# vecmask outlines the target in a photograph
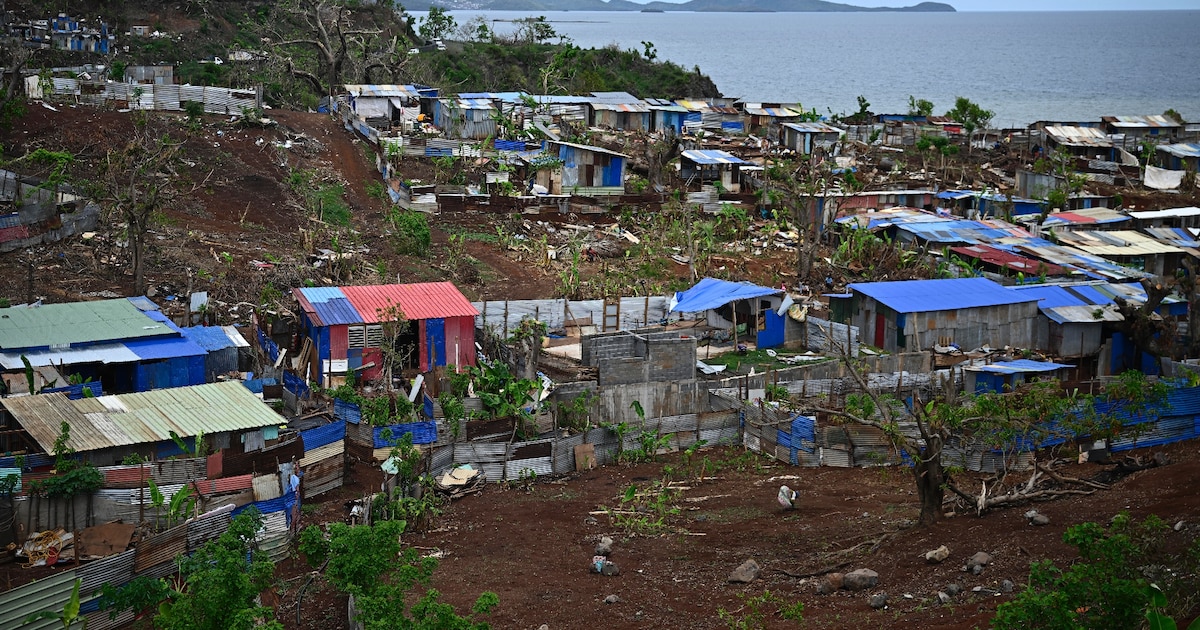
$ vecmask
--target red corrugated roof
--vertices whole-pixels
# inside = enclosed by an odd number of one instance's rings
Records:
[[[407,320],[419,320],[469,316],[474,317],[478,312],[452,282],[434,282],[428,283],[341,287],[341,290],[366,323],[375,323],[380,321],[378,314],[393,305],[399,306]]]
[[[239,476],[216,479],[211,479],[197,480],[195,483],[200,493],[206,495],[234,492],[251,488],[253,475],[248,474]]]
[[[1047,276],[1067,275],[1068,270],[1058,265],[1019,255],[985,245],[950,247],[953,252],[983,261],[987,263],[1003,267],[1029,275],[1039,275],[1044,271]]]

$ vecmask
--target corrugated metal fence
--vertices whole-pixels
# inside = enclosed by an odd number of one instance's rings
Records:
[[[241,89],[205,86],[163,84],[132,84],[112,82],[90,82],[67,78],[54,78],[54,97],[77,99],[81,102],[98,106],[125,105],[132,109],[171,111],[183,111],[187,102],[202,103],[205,113],[227,115],[242,115],[246,110],[262,109],[262,88]]]
[[[526,317],[544,322],[550,330],[562,329],[568,320],[573,320],[576,325],[593,325],[603,330],[605,310],[604,300],[579,300],[547,299],[543,300],[498,301],[474,302],[473,306],[481,313],[476,318],[476,327],[491,327],[502,332],[505,337]],[[624,297],[620,299],[619,328],[625,330],[634,329],[660,322],[667,317],[670,305],[670,296],[644,296],[640,297]]]

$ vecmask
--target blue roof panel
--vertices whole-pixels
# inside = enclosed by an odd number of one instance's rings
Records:
[[[750,283],[731,282],[712,278],[703,278],[694,286],[687,290],[676,294],[677,302],[670,312],[699,312],[722,306],[733,301],[777,294],[782,290],[755,285]]]
[[[1084,306],[1088,304],[1068,291],[1063,286],[1039,284],[1035,285],[1016,286],[1009,288],[1023,295],[1027,295],[1039,299],[1039,308],[1053,308],[1067,306]]]
[[[312,306],[321,326],[355,324],[364,323],[364,319],[353,306],[339,287],[304,287],[297,290]]]
[[[209,352],[220,350],[236,346],[221,327],[213,326],[209,327],[203,326],[196,326],[180,329],[185,338]]]
[[[124,342],[125,346],[141,360],[148,360],[169,359],[192,356],[205,356],[207,353],[205,349],[187,339],[180,337],[157,339],[131,340]]]
[[[872,298],[899,313],[942,311],[1030,302],[1037,300],[1035,296],[1021,294],[985,278],[946,279],[853,283],[847,286],[855,292]]]

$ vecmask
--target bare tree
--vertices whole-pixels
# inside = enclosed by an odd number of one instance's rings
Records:
[[[316,94],[331,95],[338,84],[358,81],[373,82],[370,78],[381,72],[393,83],[402,72],[408,60],[408,44],[418,39],[404,15],[384,6],[351,8],[345,0],[286,0],[277,4],[268,18],[257,27],[270,53],[285,64],[289,74],[303,82]]]
[[[178,175],[175,170],[180,161],[182,141],[171,138],[157,117],[143,112],[134,113],[134,129],[127,142],[122,148],[109,150],[100,165],[100,181],[93,186],[96,198],[118,218],[125,222],[131,259],[131,269],[134,277],[133,292],[141,296],[146,291],[145,272],[146,235],[156,214],[178,197],[178,191],[172,182]]]

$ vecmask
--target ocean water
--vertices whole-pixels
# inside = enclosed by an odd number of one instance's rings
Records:
[[[765,102],[798,102],[823,114],[858,111],[856,96],[863,95],[876,113],[905,113],[910,95],[932,101],[938,114],[952,107],[956,96],[963,96],[997,113],[992,125],[1016,127],[1040,120],[1071,121],[1097,120],[1100,116],[1159,114],[1172,107],[1190,121],[1200,121],[1200,11],[882,13],[719,13],[543,12],[555,30],[583,48],[610,46],[641,50],[643,40],[654,44],[659,60],[670,60],[688,69],[698,66],[724,95]],[[499,34],[513,31],[510,20],[537,14],[507,11],[453,11],[458,24],[482,14]]]

